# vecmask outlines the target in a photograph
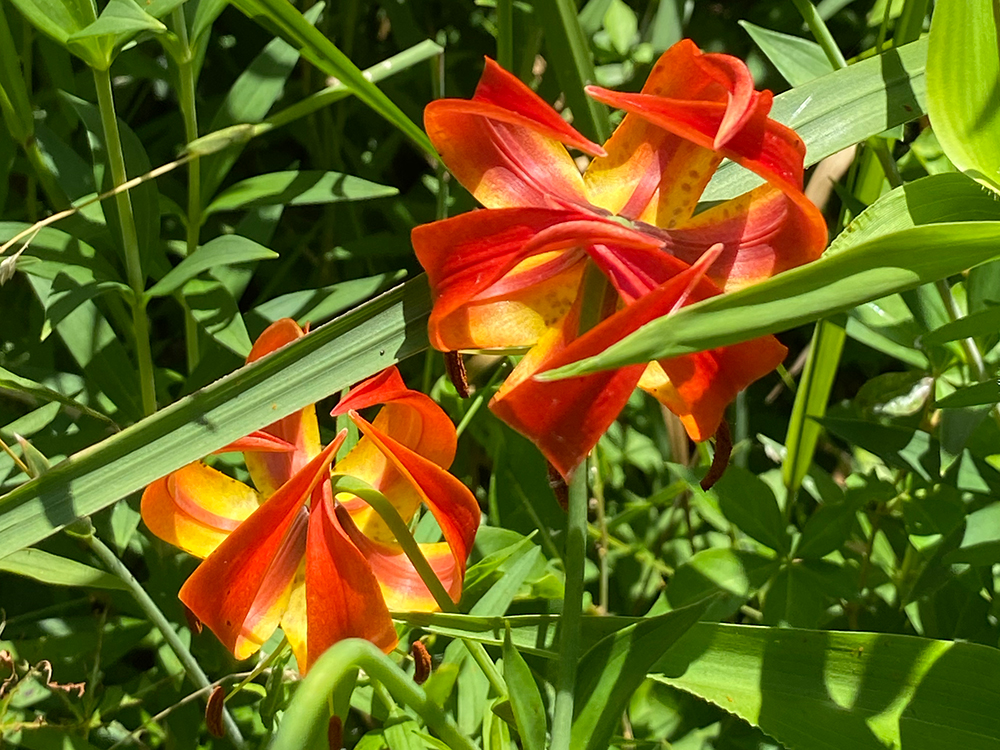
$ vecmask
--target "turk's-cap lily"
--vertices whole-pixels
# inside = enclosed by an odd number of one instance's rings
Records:
[[[147,486],[140,505],[145,524],[159,537],[204,560],[179,591],[182,602],[239,660],[251,656],[281,625],[303,673],[330,645],[346,637],[362,637],[389,651],[398,643],[389,610],[432,611],[438,605],[383,520],[355,495],[336,491],[331,482],[331,467],[348,431],[343,430],[326,449],[321,445],[315,407],[310,406],[225,447],[222,451],[243,451],[253,488],[197,461]],[[363,480],[385,496],[405,522],[411,520],[421,505],[426,505],[439,523],[444,541],[419,545],[450,598],[459,600],[467,559],[480,520],[479,504],[465,486],[447,472],[456,452],[456,429],[441,408],[426,395],[407,389],[394,366],[353,388],[332,413],[346,416],[359,428],[362,438],[335,466],[336,473]],[[257,341],[247,361],[253,361],[305,334],[293,320],[285,319],[272,324]],[[383,404],[373,422],[362,418],[358,410]]]
[[[534,441],[565,478],[580,463],[618,414],[637,385],[677,413],[692,439],[705,440],[716,432],[727,406],[740,390],[777,367],[787,350],[772,336],[731,346],[556,382],[539,382],[532,375],[596,354],[651,320],[708,297],[747,286],[819,257],[828,238],[823,217],[802,192],[804,145],[794,131],[770,119],[771,92],[756,91],[745,63],[728,55],[703,53],[686,39],[663,54],[638,95],[587,87],[591,97],[628,113],[604,147],[585,139],[524,84],[489,59],[472,100],[442,99],[425,107],[425,127],[446,165],[485,208],[417,227],[411,235],[415,251],[429,278],[434,302],[428,330],[433,347],[443,351],[524,348],[529,350],[491,402],[493,412]],[[762,176],[764,185],[695,214],[698,199],[724,157]],[[567,146],[593,157],[582,175]]]

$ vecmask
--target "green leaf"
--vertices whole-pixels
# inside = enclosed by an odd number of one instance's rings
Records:
[[[994,381],[979,383],[959,389],[936,402],[936,406],[940,408],[958,408],[989,404],[995,404],[1000,403],[1000,382]]]
[[[578,21],[576,3],[572,0],[544,0],[534,4],[534,11],[540,27],[544,29],[544,38],[547,55],[558,83],[574,116],[574,126],[592,140],[603,141],[611,134],[610,118],[606,107],[585,94],[584,86],[595,82],[595,77],[591,50]]]
[[[173,293],[187,282],[202,273],[220,266],[228,266],[240,263],[277,258],[278,254],[247,238],[236,235],[222,235],[199,247],[146,292],[148,298],[167,296]]]
[[[884,750],[887,746],[909,750],[939,750],[946,747],[966,750],[995,749],[1000,741],[1000,717],[995,709],[994,695],[1000,691],[1000,653],[994,648],[968,643],[938,641],[901,635],[818,631],[702,623],[695,626],[659,663],[653,679],[701,697],[754,725],[790,750]]]
[[[318,289],[305,289],[288,293],[259,305],[251,311],[251,315],[258,315],[269,323],[285,317],[291,317],[301,324],[325,322],[334,316],[347,310],[401,282],[406,274],[405,270],[370,277],[350,280]]]
[[[111,37],[115,45],[120,44],[142,31],[161,33],[167,30],[165,25],[147,13],[132,0],[110,0],[96,20],[82,29],[69,36],[70,42],[96,37]]]
[[[604,28],[607,32],[616,51],[623,56],[628,53],[638,32],[638,24],[635,12],[622,0],[611,0],[603,19]]]
[[[1000,220],[980,221],[984,207],[999,220],[996,202],[984,197],[982,189],[962,175],[939,174],[904,185],[876,202],[834,242],[821,259],[734,293],[715,296],[653,321],[596,356],[539,375],[541,379],[552,380],[715,348],[788,329],[894,293],[941,279],[1000,256]],[[943,218],[949,219],[967,209],[970,214],[969,220],[935,223]]]
[[[831,72],[835,70],[820,45],[813,41],[760,27],[746,21],[740,21],[739,25],[743,27],[782,76],[793,86],[800,86]]]
[[[505,632],[503,651],[503,675],[507,686],[517,730],[524,750],[544,750],[546,737],[546,714],[539,690],[528,666],[512,641],[509,628]]]
[[[841,315],[840,319],[822,320],[818,321],[814,330],[809,353],[798,386],[785,440],[786,456],[781,468],[786,487],[793,491],[798,489],[809,470],[822,429],[814,418],[824,416],[832,387],[840,362],[840,358],[846,336],[846,322]]]
[[[426,330],[430,301],[425,277],[421,276],[345,315],[275,353],[216,382],[53,467],[49,472],[0,498],[0,549],[14,551],[34,544],[81,516],[89,515],[142,488],[154,480],[235,440],[367,377],[427,347]]]
[[[928,42],[923,39],[886,52],[881,56],[862,61],[812,81],[775,97],[770,117],[794,129],[807,145],[806,167],[847,147],[925,114],[925,68]],[[762,179],[734,163],[723,163],[701,198],[706,201],[715,201],[741,194],[762,183]]]
[[[979,311],[945,324],[928,333],[922,337],[922,343],[926,346],[938,346],[948,342],[973,337],[995,334],[1000,328],[1000,307],[989,307]]]
[[[223,283],[214,278],[205,280],[199,279],[191,279],[184,285],[183,292],[184,301],[194,318],[207,334],[223,346],[244,359],[249,355],[252,344],[236,300]]]
[[[116,577],[85,564],[36,549],[21,549],[0,558],[0,570],[26,577],[51,585],[127,590],[127,586]]]
[[[947,156],[958,168],[995,189],[1000,189],[1000,88],[995,84],[1000,78],[1000,55],[998,51],[998,11],[994,0],[942,0],[935,4],[929,37],[927,87],[928,110],[934,131]]]
[[[274,31],[294,47],[301,50],[301,54],[328,75],[333,76],[352,90],[357,98],[383,117],[429,155],[436,156],[436,152],[423,130],[415,124],[383,93],[372,83],[366,79],[357,66],[326,37],[309,23],[301,13],[285,0],[233,0],[232,4],[253,20]]]
[[[4,368],[0,368],[0,387],[22,393],[44,402],[56,402],[87,415],[110,423],[110,421],[105,415],[92,409],[69,396],[27,378],[22,377]]]
[[[81,30],[96,20],[94,4],[87,0],[12,0],[13,5],[41,32],[65,47],[69,36]]]
[[[712,489],[718,496],[720,509],[727,519],[749,536],[776,551],[787,554],[790,549],[790,541],[784,520],[773,493],[766,483],[750,472],[737,466],[730,466]]]
[[[649,618],[621,630],[600,641],[584,654],[579,667],[571,742],[572,747],[590,750],[604,750],[621,719],[625,707],[654,664],[675,642],[695,624],[708,608],[709,602],[703,601],[658,617]]]
[[[1000,503],[993,503],[971,513],[965,519],[965,530],[958,548],[947,553],[943,559],[946,564],[963,563],[982,566],[989,566],[995,563],[1000,553]]]
[[[713,619],[720,619],[729,615],[743,604],[777,572],[779,565],[778,561],[755,553],[719,547],[699,551],[677,569],[666,590],[667,599],[674,609],[697,602],[707,597],[715,595],[715,599],[705,617]]]
[[[818,559],[842,547],[849,536],[855,520],[855,507],[845,502],[834,505],[823,505],[808,519],[798,540],[795,550],[795,557]]]
[[[263,174],[242,181],[228,188],[215,198],[205,210],[205,215],[220,211],[242,209],[265,205],[304,205],[363,200],[398,195],[398,190],[394,187],[379,185],[360,178],[335,172],[307,171],[288,171]]]

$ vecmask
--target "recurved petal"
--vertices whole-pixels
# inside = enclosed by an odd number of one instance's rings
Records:
[[[254,484],[263,495],[268,497],[319,453],[321,448],[318,425],[314,406],[309,406],[298,412],[294,413],[266,427],[261,432],[271,435],[279,442],[290,444],[294,448],[289,451],[260,450],[255,448],[244,449],[246,464]],[[304,332],[296,322],[287,317],[273,323],[264,330],[255,342],[246,362],[251,363],[304,336]]]
[[[432,102],[425,108],[424,121],[428,135],[447,167],[482,204],[488,207],[527,206],[551,206],[563,203],[578,204],[585,202],[583,185],[579,171],[563,144],[594,154],[603,153],[602,149],[579,134],[529,88],[488,58],[486,67],[472,100],[444,99]]]
[[[145,489],[141,502],[141,515],[148,528],[161,539],[198,557],[205,558],[220,545],[226,537],[257,509],[259,502],[258,494],[249,487],[201,463],[192,463],[153,483]]]
[[[352,410],[349,415],[364,435],[385,457],[407,486],[403,491],[407,495],[415,490],[421,500],[432,512],[452,553],[454,568],[448,579],[453,582],[454,588],[450,593],[457,599],[464,576],[465,565],[480,521],[480,510],[477,501],[465,485],[439,466],[396,441]],[[397,487],[377,487],[396,508],[400,501],[396,495]],[[343,470],[342,464],[338,464],[338,472]]]
[[[340,506],[337,512],[343,528],[372,569],[379,584],[387,606],[391,611],[438,611],[438,605],[400,545],[375,541],[361,531],[353,522],[353,517],[344,506]],[[456,600],[460,597],[462,584],[461,570],[456,567],[455,558],[448,543],[419,544],[429,564],[450,596]]]
[[[315,487],[328,475],[330,463],[343,440],[343,434],[281,487],[219,545],[194,572],[181,589],[180,598],[201,622],[208,626],[237,658],[246,658],[260,647],[276,626],[287,604],[295,574],[305,551],[308,514],[304,507]]]
[[[534,442],[550,463],[567,479],[576,467],[580,464],[621,411],[638,382],[645,366],[639,365],[556,382],[540,382],[531,377],[537,372],[557,367],[599,352],[606,346],[603,335],[591,336],[600,329],[606,334],[609,330],[599,325],[582,338],[573,339],[578,323],[578,313],[570,313],[561,326],[551,329],[522,359],[489,404],[490,408],[502,420]]]
[[[530,208],[477,211],[415,228],[412,234],[414,249],[429,278],[435,302],[428,328],[432,345],[443,350],[530,345],[567,313],[577,294],[584,256],[582,248],[599,242],[628,247],[659,248],[660,242],[648,235],[587,212]]]
[[[809,200],[795,202],[785,193],[772,185],[764,185],[750,192],[700,213],[680,228],[666,231],[665,248],[674,255],[688,263],[694,263],[712,244],[721,243],[724,247],[708,273],[709,278],[726,292],[739,289],[819,258],[827,242],[827,230],[822,214]]]
[[[357,637],[366,639],[387,652],[396,646],[397,636],[374,574],[364,556],[346,535],[335,512],[328,492],[318,491],[310,513],[306,559],[305,604],[306,626],[305,653],[295,652],[300,669],[304,673],[327,648],[344,638]],[[289,611],[289,622],[301,622],[301,612]],[[300,599],[294,605],[301,606]]]
[[[457,435],[451,420],[439,405],[426,395],[408,388],[403,381],[396,367],[392,366],[351,389],[331,413],[335,417],[353,410],[360,410],[380,404],[384,405],[373,423],[383,433],[402,445],[447,469],[454,459],[457,443]]]
[[[605,146],[608,156],[593,160],[585,173],[584,179],[591,202],[615,214],[665,227],[672,221],[679,223],[690,217],[701,194],[722,158],[713,146],[691,142],[644,119],[640,115],[628,113]],[[722,55],[705,55],[689,40],[682,40],[665,52],[654,66],[642,90],[644,95],[696,102],[714,102],[726,107],[729,130],[745,121],[752,103],[753,83],[742,61]],[[602,101],[615,93],[588,86],[588,93]],[[724,58],[720,61],[705,63],[705,58]]]
[[[787,355],[787,348],[771,335],[734,345],[660,361],[649,366],[639,384],[679,417],[690,437],[697,441],[704,441],[716,433],[727,407],[742,389],[775,369]]]

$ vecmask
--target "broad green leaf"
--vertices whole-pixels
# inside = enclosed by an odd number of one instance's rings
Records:
[[[1000,307],[989,307],[941,326],[923,336],[922,343],[927,346],[935,346],[965,338],[995,334],[1000,328]]]
[[[280,38],[274,38],[266,45],[239,76],[230,88],[211,122],[209,132],[216,132],[238,124],[260,122],[285,92],[287,79],[298,62],[300,55],[299,50]],[[210,201],[242,153],[246,142],[238,142],[233,145],[204,157],[201,163],[202,193],[203,204]],[[315,24],[325,7],[324,3],[317,3],[303,15],[310,24]],[[202,10],[203,1],[199,6],[198,13]]]
[[[325,73],[336,78],[353,91],[356,97],[387,120],[429,155],[436,155],[435,150],[424,132],[407,117],[392,101],[364,76],[362,72],[326,37],[309,23],[300,12],[285,0],[232,0],[232,4],[253,20],[274,31],[294,47],[300,49],[302,56],[309,60]]]
[[[542,0],[534,5],[534,12],[544,33],[546,57],[552,67],[558,83],[574,116],[574,127],[591,139],[601,143],[611,134],[611,128],[607,108],[585,94],[584,86],[595,82],[595,76],[591,51],[578,20],[576,3],[571,0]]]
[[[55,402],[79,411],[84,414],[105,421],[110,421],[106,416],[92,409],[69,396],[27,378],[22,377],[4,368],[0,368],[0,387],[22,393],[45,402]]]
[[[426,328],[430,305],[425,277],[420,277],[315,330],[308,336],[174,404],[53,467],[49,472],[0,498],[0,549],[15,551],[36,543],[81,516],[89,515],[146,486],[150,482],[222,446],[363,379],[427,347]]]
[[[794,554],[795,558],[806,558],[819,559],[832,552],[841,548],[849,536],[854,523],[856,510],[852,504],[840,503],[835,505],[825,505],[820,507],[809,519],[803,527],[802,534],[797,541]]]
[[[814,80],[775,97],[770,117],[794,129],[807,145],[806,166],[811,165],[849,146],[922,116],[926,112],[924,75],[927,53],[927,40],[923,39],[886,52],[881,56],[862,61]],[[735,164],[726,162],[720,167],[701,200],[714,201],[741,194],[762,183],[761,178]]]
[[[994,648],[969,643],[940,641],[901,635],[818,631],[731,625],[698,624],[682,638],[658,665],[655,680],[692,693],[751,723],[790,750],[884,750],[889,747],[911,750],[939,750],[946,747],[966,750],[995,749],[1000,743],[1000,716],[995,709],[994,695],[1000,691],[1000,653]]]
[[[711,596],[716,597],[705,616],[710,619],[721,619],[733,613],[778,571],[779,561],[751,552],[717,547],[699,551],[677,569],[666,590],[667,598],[671,606],[676,609],[702,600]]]
[[[601,640],[585,653],[579,666],[571,741],[571,747],[589,750],[603,750],[608,747],[608,743],[629,701],[652,667],[669,648],[698,621],[708,607],[710,601],[703,601],[658,617],[647,619],[623,629]]]
[[[730,466],[719,481],[713,486],[712,491],[718,495],[720,509],[727,519],[750,537],[780,553],[787,553],[790,549],[790,542],[785,523],[773,493],[766,483],[747,470],[737,466]]]
[[[928,483],[934,484],[943,480],[961,490],[991,495],[1000,493],[1000,473],[986,462],[965,449],[943,473],[940,444],[937,439],[924,431],[859,420],[827,417],[822,420],[823,425],[832,432],[881,458],[887,465],[911,471]]]
[[[1000,214],[994,201],[983,202],[983,190],[963,176],[940,174],[899,187],[875,203],[842,233],[821,259],[740,291],[713,297],[651,322],[602,353],[541,375],[542,379],[556,379],[714,348],[777,332],[846,310],[863,303],[947,277],[1000,256]],[[983,221],[984,210],[995,219]],[[967,209],[969,218],[956,220]]]
[[[66,46],[69,36],[81,30],[96,20],[94,5],[90,0],[11,0],[14,6],[40,31],[50,37],[62,46]]]
[[[603,19],[604,28],[607,32],[616,51],[623,56],[628,53],[638,32],[638,23],[635,12],[622,0],[611,0]]]
[[[236,235],[221,235],[201,246],[170,271],[145,293],[148,298],[165,296],[173,293],[187,282],[204,272],[218,267],[260,260],[272,259],[278,257],[276,253],[249,239]]]
[[[69,37],[70,44],[76,41],[96,37],[107,37],[112,44],[119,44],[143,31],[158,33],[166,31],[166,26],[145,11],[133,0],[110,0],[95,21]]]
[[[97,281],[79,285],[71,274],[62,273],[54,279],[50,293],[45,302],[46,316],[41,333],[41,341],[47,339],[54,327],[80,306],[105,293],[116,292],[124,299],[133,299],[133,292],[127,285],[117,281]]]
[[[770,582],[764,595],[762,612],[764,624],[806,628],[817,627],[826,619],[827,599],[825,595],[807,575],[801,563],[792,562],[781,569]]]
[[[998,28],[1000,16],[994,0],[941,0],[935,3],[928,46],[927,101],[932,126],[946,154],[958,168],[995,189],[1000,189],[1000,91],[996,84],[1000,77],[1000,62]]]
[[[250,315],[258,315],[268,322],[273,322],[281,318],[290,317],[298,321],[300,325],[323,322],[347,310],[401,282],[405,276],[405,270],[394,273],[386,273],[371,277],[351,280],[319,289],[306,289],[286,294],[259,305],[251,311]]]
[[[184,302],[194,318],[207,334],[220,344],[244,359],[249,355],[252,344],[236,300],[223,283],[215,279],[191,279],[183,287]]]
[[[206,216],[214,212],[241,209],[264,205],[303,205],[362,200],[398,195],[398,190],[393,187],[379,185],[360,178],[335,172],[307,171],[288,171],[268,173],[246,179],[226,189],[214,199],[204,211]]]
[[[800,86],[835,70],[820,46],[816,42],[804,38],[790,35],[760,27],[746,21],[738,22],[744,28],[754,41],[789,84],[793,86]]]
[[[0,6],[0,111],[13,138],[22,146],[26,146],[30,137],[34,134],[34,120],[32,107],[29,100],[20,62],[4,9]]]
[[[993,503],[971,513],[965,519],[965,530],[958,548],[948,553],[944,558],[945,564],[963,563],[982,566],[989,566],[995,563],[1000,553],[1000,503]]]
[[[22,549],[0,558],[0,570],[26,577],[51,585],[127,590],[127,586],[116,577],[85,564],[37,549]]]
[[[503,674],[507,687],[517,730],[524,750],[544,750],[546,738],[546,713],[537,684],[528,666],[512,641],[509,630],[506,630],[503,649]]]
[[[199,0],[193,21],[190,36],[192,45],[196,44],[205,32],[209,30],[214,22],[226,7],[229,3],[229,0]]]
[[[941,408],[960,408],[980,405],[1000,403],[1000,384],[995,380],[976,384],[959,389],[945,397],[937,400],[936,405]]]

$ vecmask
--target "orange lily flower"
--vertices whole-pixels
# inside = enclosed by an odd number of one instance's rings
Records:
[[[429,327],[431,345],[443,351],[530,348],[490,404],[495,413],[537,444],[551,463],[567,478],[618,415],[636,386],[642,387],[678,415],[693,440],[705,440],[717,431],[726,407],[741,389],[776,368],[788,351],[774,337],[552,383],[539,382],[531,376],[599,352],[651,320],[707,297],[740,288],[819,257],[828,239],[823,217],[802,192],[804,145],[794,131],[768,118],[773,94],[755,89],[746,64],[728,55],[703,53],[684,39],[659,58],[640,94],[618,93],[591,86],[586,89],[593,98],[628,112],[604,148],[587,140],[519,80],[489,60],[472,100],[440,99],[425,107],[426,132],[457,179],[487,208],[418,227],[411,233],[415,251],[429,278],[434,301]],[[695,215],[698,199],[724,157],[764,177],[765,185]],[[599,323],[580,335],[585,269],[590,265],[606,277],[604,292],[587,304],[600,309],[582,312]],[[582,176],[565,146],[594,156]]]
[[[255,489],[196,461],[146,487],[140,508],[147,527],[159,537],[204,560],[180,590],[180,599],[239,660],[252,656],[281,624],[303,674],[330,645],[346,637],[364,637],[388,652],[398,643],[389,610],[436,611],[437,604],[381,518],[356,496],[333,492],[329,469],[347,433],[344,429],[326,449],[321,446],[315,409],[312,405],[222,449],[243,451]],[[333,412],[347,415],[364,435],[336,466],[336,472],[362,479],[381,492],[407,522],[424,503],[439,522],[445,541],[420,546],[450,596],[457,601],[462,587],[465,565],[479,522],[479,506],[468,489],[447,472],[456,452],[455,428],[442,409],[426,395],[407,389],[394,366],[354,388]],[[253,361],[305,334],[293,320],[285,319],[272,324],[257,341],[247,361]],[[384,403],[373,422],[366,421],[357,410]]]

